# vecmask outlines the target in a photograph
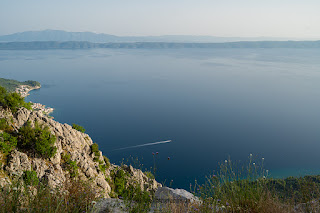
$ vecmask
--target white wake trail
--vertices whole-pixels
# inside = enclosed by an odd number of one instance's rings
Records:
[[[126,147],[113,150],[113,151],[120,150],[135,148],[147,146],[150,146],[160,144],[169,143],[173,141],[171,140],[167,140],[165,141],[161,141],[157,142],[149,143],[138,145]]]

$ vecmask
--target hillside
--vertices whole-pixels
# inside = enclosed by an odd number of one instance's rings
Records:
[[[0,78],[0,86],[4,87],[8,91],[12,92],[16,90],[19,86],[23,85],[28,86],[31,88],[40,88],[41,86],[39,82],[30,80],[22,82],[16,80]]]

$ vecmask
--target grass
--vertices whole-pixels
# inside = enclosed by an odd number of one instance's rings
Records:
[[[78,180],[74,180],[64,185],[63,188],[52,189],[48,188],[46,184],[39,184],[36,186],[31,186],[23,184],[21,180],[17,180],[9,187],[5,187],[1,189],[0,198],[0,213],[15,212],[49,212],[47,213],[56,212],[89,212],[93,205],[93,201],[96,199],[94,190],[86,183]]]
[[[275,212],[280,213],[286,213],[293,212],[294,208],[298,212],[319,212],[320,184],[320,176],[291,177],[283,179],[273,179],[268,176],[269,171],[264,169],[264,159],[255,159],[251,154],[246,163],[234,162],[230,159],[225,161],[220,164],[220,169],[207,177],[205,182],[200,184],[196,182],[192,186],[191,191],[200,198],[201,202],[179,202],[175,201],[163,203],[158,203],[154,208],[154,212],[182,213],[183,212],[213,212],[221,213],[230,212],[271,213]],[[80,181],[75,178],[61,188],[53,189],[49,189],[44,183],[38,182],[34,172],[30,171],[25,171],[24,180],[24,185],[22,180],[16,181],[9,187],[5,187],[1,189],[0,198],[0,212],[88,212],[92,211],[93,204],[97,199],[93,188],[88,184]],[[111,177],[108,181],[111,185],[114,196],[124,200],[128,212],[147,212],[152,208],[153,194],[142,191],[139,184],[128,182],[129,174],[120,168],[111,171]],[[70,156],[66,154],[62,158],[65,163],[70,162]]]

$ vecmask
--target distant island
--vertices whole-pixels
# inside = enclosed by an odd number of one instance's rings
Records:
[[[84,41],[70,41],[66,42],[52,41],[35,41],[31,42],[6,42],[0,43],[0,50],[36,50],[59,49],[89,49],[98,48],[121,49],[171,49],[194,48],[208,48],[206,49],[215,48],[320,48],[320,41],[244,41],[238,42],[216,43],[191,43],[159,42],[145,42],[123,43],[95,43]]]
[[[61,42],[70,41],[85,41],[95,43],[104,43],[115,42],[119,43],[126,42],[164,42],[187,43],[219,43],[226,42],[249,41],[276,41],[301,40],[303,39],[292,38],[270,37],[228,37],[201,35],[172,35],[150,36],[120,36],[108,34],[91,32],[69,32],[62,30],[57,30],[47,29],[49,30],[32,31],[28,31],[10,34],[8,35],[0,35],[0,42],[21,42],[44,41],[57,41]],[[309,38],[304,40],[310,40]]]

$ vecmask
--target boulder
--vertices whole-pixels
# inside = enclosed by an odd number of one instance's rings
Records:
[[[200,202],[200,199],[189,192],[183,189],[174,189],[167,187],[159,187],[155,193],[155,200],[158,202],[163,202],[161,203],[168,202],[187,202],[189,203]]]

